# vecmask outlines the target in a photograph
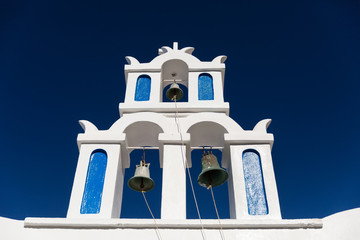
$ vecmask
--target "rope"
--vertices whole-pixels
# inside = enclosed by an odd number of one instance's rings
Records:
[[[157,223],[157,222],[154,216],[148,203],[146,197],[144,193],[144,191],[141,191],[142,194],[146,204],[151,215],[154,221],[156,228],[156,233],[159,240],[163,240],[162,239]]]
[[[204,240],[207,240],[204,230],[204,228],[198,205],[194,189],[188,163],[186,156],[184,156],[183,148],[184,144],[180,126],[178,118],[178,110],[177,106],[176,95],[175,95],[172,100],[174,100],[175,104],[175,111],[176,109],[175,116],[175,120],[177,127],[177,129],[180,135],[181,143],[181,152],[183,163],[183,165],[185,161],[186,165],[186,167],[184,164],[184,166],[187,171],[189,178],[192,192],[194,200],[196,207],[197,212],[201,226],[201,233]]]
[[[211,185],[210,186],[211,194],[215,209],[217,217],[219,222],[220,228],[220,233],[222,240],[226,240],[225,239],[222,226],[221,222],[217,208],[216,203],[213,192],[213,189]]]

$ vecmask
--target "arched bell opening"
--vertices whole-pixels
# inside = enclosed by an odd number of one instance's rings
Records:
[[[150,214],[142,195],[142,193],[137,191],[132,190],[128,185],[129,180],[134,177],[136,169],[136,165],[139,165],[140,161],[144,158],[144,149],[134,149],[130,154],[130,167],[125,169],[123,193],[122,206],[120,218],[152,218],[151,214]],[[162,187],[162,169],[159,164],[159,149],[145,149],[145,161],[147,164],[150,163],[149,169],[150,175],[149,177],[154,181],[155,187],[151,190],[144,193],[150,206],[155,218],[160,218],[161,201]]]
[[[195,149],[191,151],[192,167],[189,169],[190,171],[196,197],[202,219],[217,219],[217,217],[210,189],[203,187],[198,184],[198,176],[202,171],[202,167],[201,160],[203,156],[203,149]],[[225,183],[217,187],[213,187],[213,191],[216,204],[219,215],[221,219],[229,219],[230,217],[229,207],[228,190],[228,185],[226,181]],[[198,219],[197,211],[189,179],[187,175],[186,197],[186,201],[187,209],[186,211],[187,219]],[[220,163],[222,156],[222,151],[213,148],[212,152]],[[209,149],[205,149],[206,152],[210,151]]]
[[[135,176],[136,169],[136,165],[140,165],[140,161],[145,160],[146,164],[150,163],[149,170],[150,177],[155,184],[155,187],[151,190],[145,193],[147,199],[155,217],[159,218],[160,217],[162,182],[162,170],[160,166],[159,150],[157,148],[159,147],[158,138],[159,134],[163,133],[163,129],[158,125],[152,122],[146,121],[139,121],[133,123],[125,128],[124,133],[126,133],[126,138],[128,150],[130,157],[130,162],[125,164],[124,182],[121,214],[120,218],[152,218],[148,210],[142,195],[141,193],[130,188],[128,184],[129,180]]]
[[[188,82],[189,70],[188,65],[183,61],[178,59],[174,59],[166,62],[162,65],[161,72],[161,79],[162,89],[160,98],[164,102],[171,102],[172,100],[167,97],[166,94],[167,90],[172,87],[170,86],[175,83],[179,85],[179,87],[183,92],[183,97],[180,99],[176,101],[181,102],[187,102],[188,100]],[[173,87],[175,87],[174,84]]]
[[[218,123],[207,121],[204,122],[200,122],[193,125],[187,131],[191,136],[191,146],[192,150],[191,155],[191,160],[192,166],[190,169],[191,176],[201,215],[202,218],[207,219],[217,219],[217,217],[210,189],[199,185],[198,181],[201,173],[203,178],[207,170],[205,164],[203,164],[202,160],[204,153],[208,155],[211,154],[215,157],[214,161],[220,165],[213,167],[218,168],[220,174],[227,175],[226,170],[221,167],[221,162],[223,161],[224,141],[224,134],[227,133],[226,129]],[[224,183],[213,187],[213,191],[220,218],[230,218],[229,207],[228,191],[227,176],[224,176]],[[198,218],[190,183],[188,178],[187,180],[187,218],[192,219]]]

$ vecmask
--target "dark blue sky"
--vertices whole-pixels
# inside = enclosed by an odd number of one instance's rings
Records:
[[[134,56],[141,62],[147,62],[157,56],[157,49],[164,45],[172,46],[172,42],[179,41],[179,47],[195,46],[194,55],[203,61],[209,61],[219,55],[227,55],[224,99],[230,103],[230,116],[245,129],[252,129],[258,121],[267,118],[274,119],[268,130],[274,134],[273,160],[283,218],[321,218],[340,211],[360,207],[359,145],[360,123],[359,105],[360,71],[360,1],[335,0],[281,1],[183,1],[177,2],[125,1],[26,1],[2,0],[0,4],[0,180],[0,216],[18,219],[29,217],[65,217],[67,209],[78,156],[76,137],[82,130],[77,121],[83,119],[91,121],[100,129],[107,129],[119,118],[118,103],[124,101],[125,85],[123,67],[127,55]],[[149,154],[147,160],[152,162],[151,171],[158,189],[147,195],[155,215],[159,216],[161,176],[155,154]],[[135,200],[144,208],[142,197],[125,190],[123,206],[127,208],[122,217],[139,217]],[[214,217],[209,192],[199,188],[198,192],[204,217]],[[226,188],[214,189],[222,216],[228,216]],[[191,198],[189,198],[189,217],[196,218]],[[138,163],[139,154],[135,152],[131,157]],[[199,170],[195,166],[192,173],[196,179]],[[128,179],[133,173],[131,169],[125,173]],[[144,216],[149,217],[145,207]]]

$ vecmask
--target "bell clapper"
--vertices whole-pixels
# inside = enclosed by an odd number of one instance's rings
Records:
[[[144,187],[143,178],[141,178],[141,181],[140,188],[142,192],[144,191]]]
[[[212,185],[212,181],[211,174],[208,174],[208,178],[209,186],[206,188],[209,189]]]

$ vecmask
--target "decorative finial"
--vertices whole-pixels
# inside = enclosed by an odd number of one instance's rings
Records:
[[[161,47],[158,51],[159,56],[160,55],[170,52],[177,51],[178,53],[178,51],[186,53],[192,55],[192,53],[194,50],[194,48],[192,47],[185,47],[181,49],[178,48],[178,42],[173,42],[173,48],[166,46]]]

